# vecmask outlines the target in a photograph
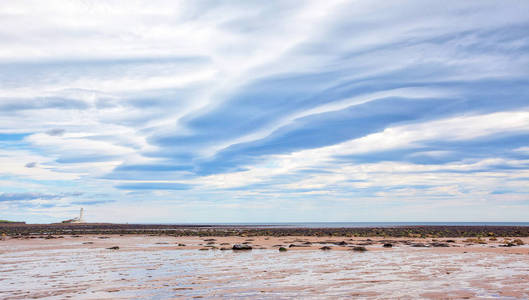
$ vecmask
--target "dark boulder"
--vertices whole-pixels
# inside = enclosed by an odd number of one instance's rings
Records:
[[[387,248],[391,248],[393,245],[390,243],[385,243],[384,242],[383,247]]]
[[[450,247],[447,243],[434,242],[434,243],[429,244],[434,247]]]
[[[235,244],[234,246],[233,244],[232,250],[252,250],[252,247],[250,245],[244,244]]]
[[[118,246],[115,246],[111,247],[107,248],[107,249],[112,250],[118,250],[121,248]]]

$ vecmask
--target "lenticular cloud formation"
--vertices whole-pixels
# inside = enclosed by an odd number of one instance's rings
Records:
[[[10,218],[36,222],[55,221],[78,210],[78,204],[89,205],[86,218],[91,221],[187,222],[432,220],[473,221],[515,220],[526,221],[529,207],[529,27],[528,3],[521,1],[494,2],[474,1],[424,2],[350,1],[174,2],[153,2],[17,1],[0,7],[0,196],[0,209]]]

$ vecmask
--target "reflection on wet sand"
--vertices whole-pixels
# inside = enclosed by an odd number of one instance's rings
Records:
[[[399,239],[392,240],[393,247],[382,247],[389,241],[378,239],[355,239],[292,237],[222,237],[214,238],[188,237],[109,236],[105,239],[96,236],[66,237],[59,239],[8,240],[0,242],[0,299],[48,298],[53,299],[125,299],[136,298],[161,299],[202,297],[207,298],[333,298],[354,297],[377,298],[481,298],[500,297],[506,299],[525,299],[529,297],[529,249],[526,238],[523,245],[512,247],[501,247],[503,241],[471,244],[463,239],[451,240],[448,247],[431,245],[445,242],[428,240],[414,241]],[[211,250],[238,243],[253,246],[251,251],[197,250],[208,246]],[[363,244],[367,248],[366,252],[336,250],[350,250]],[[324,245],[331,247],[330,251],[319,250]],[[284,246],[288,251],[278,252],[279,246]],[[427,247],[413,247],[420,242]],[[119,246],[119,250],[110,250],[111,246]]]

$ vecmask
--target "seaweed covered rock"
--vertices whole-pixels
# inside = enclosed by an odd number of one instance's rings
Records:
[[[365,247],[361,246],[356,246],[352,248],[353,251],[362,252],[368,251],[367,250]]]
[[[252,247],[250,245],[246,244],[235,244],[234,246],[233,244],[232,250],[252,250]]]

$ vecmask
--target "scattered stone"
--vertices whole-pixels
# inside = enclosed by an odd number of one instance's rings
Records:
[[[435,242],[430,244],[430,245],[434,247],[450,247],[447,243]]]
[[[183,247],[187,246],[186,245],[181,243],[178,243],[178,246]]]
[[[524,242],[520,239],[516,239],[511,242],[519,246],[524,245]]]
[[[118,250],[121,248],[118,246],[115,246],[111,247],[107,248],[107,249],[112,250]]]
[[[305,245],[307,244],[301,245],[295,244],[291,244],[290,243],[289,248],[296,247],[308,247],[311,245]]]
[[[225,247],[221,247],[219,250],[223,251],[227,250],[231,250],[231,248]]]
[[[328,246],[324,246],[319,249],[323,250],[331,250],[332,248]]]
[[[335,245],[344,246],[348,245],[347,244],[347,242],[343,241],[335,243]]]
[[[211,239],[205,239],[203,240],[207,242],[216,241],[216,239],[209,238]]]
[[[252,247],[250,245],[246,244],[235,244],[234,246],[233,244],[232,250],[252,250]]]
[[[161,245],[170,244],[168,242],[156,242],[158,243],[154,243],[157,244]]]
[[[371,242],[363,242],[365,243],[360,243],[357,245],[366,246],[374,244]]]
[[[284,252],[288,250],[287,249],[283,247],[281,247],[278,249],[280,252]]]
[[[390,243],[385,243],[384,242],[383,247],[387,248],[391,248],[393,245]]]
[[[368,250],[364,247],[362,246],[361,246],[356,246],[352,248],[353,251],[364,252]]]
[[[414,243],[410,245],[412,246],[410,247],[427,247],[429,246],[422,243]]]
[[[449,243],[455,243],[455,240],[447,240],[444,242]]]
[[[105,236],[101,236],[97,238],[101,239],[109,239],[109,237]]]
[[[93,242],[84,242],[81,244],[93,244]]]
[[[229,245],[229,243],[222,243],[219,245]]]
[[[201,248],[198,250],[203,251],[209,250],[209,248]]]
[[[210,242],[208,242],[207,245],[213,245],[216,243],[212,241]]]

